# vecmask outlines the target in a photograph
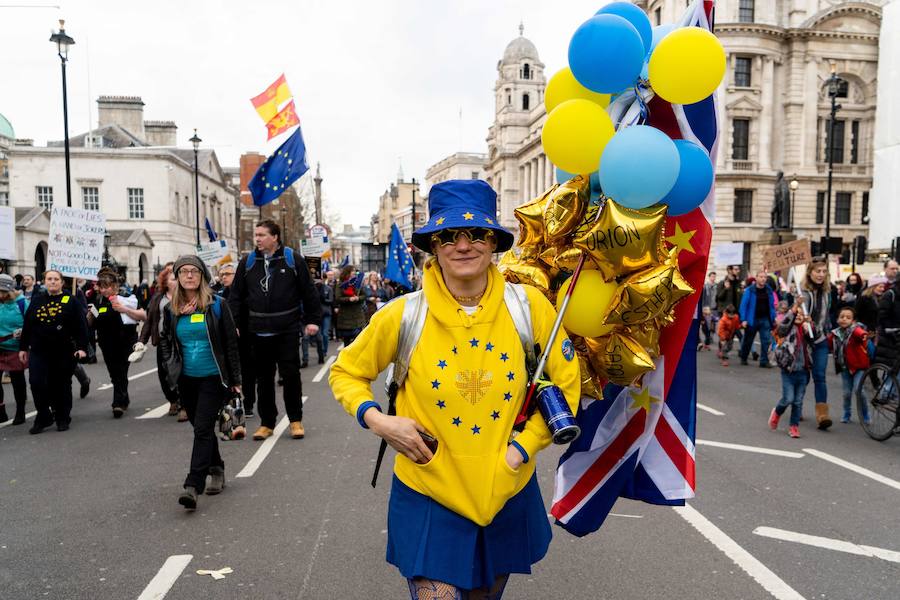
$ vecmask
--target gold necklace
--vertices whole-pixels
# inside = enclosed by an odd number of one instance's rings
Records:
[[[459,302],[474,302],[480,300],[484,296],[485,292],[484,290],[478,294],[471,296],[464,296],[460,295],[452,294],[455,300]]]

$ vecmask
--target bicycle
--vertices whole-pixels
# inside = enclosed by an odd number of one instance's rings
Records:
[[[869,420],[860,418],[860,424],[868,436],[877,441],[885,441],[896,433],[900,435],[900,384],[898,384],[898,375],[900,375],[900,357],[890,366],[881,363],[875,363],[866,370],[856,392],[857,408],[859,416],[868,413]],[[883,330],[885,334],[894,336],[900,332],[900,328]]]

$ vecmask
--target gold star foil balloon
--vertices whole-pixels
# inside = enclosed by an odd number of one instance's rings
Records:
[[[657,322],[646,323],[636,326],[630,328],[626,328],[624,332],[628,335],[644,348],[650,357],[656,359],[659,355],[659,343],[662,326]]]
[[[518,283],[532,285],[546,295],[550,294],[550,288],[551,278],[546,269],[534,263],[525,262],[517,258],[515,262],[505,262],[502,260],[498,268],[506,280],[512,283]]]
[[[676,302],[693,291],[684,279],[674,261],[670,259],[663,264],[634,274],[625,279],[613,300],[606,322],[610,324],[632,326],[644,323],[666,314]]]
[[[641,269],[661,264],[660,253],[665,220],[665,206],[637,210],[627,209],[608,199],[599,218],[586,233],[575,238],[574,246],[588,252],[607,281]]]
[[[606,337],[585,340],[591,352],[591,363],[599,375],[618,385],[630,385],[645,373],[655,368],[653,361],[649,355],[639,343],[628,336],[621,333],[615,332]]]
[[[582,396],[588,396],[599,400],[603,400],[602,385],[592,367],[587,356],[579,354],[578,357],[580,367],[581,391]]]
[[[583,251],[577,248],[571,248],[564,250],[553,249],[556,251],[555,260],[555,264],[558,268],[571,273],[576,267],[581,258]],[[583,268],[596,268],[592,261],[586,261]]]
[[[587,205],[590,199],[590,182],[588,177],[577,175],[568,181],[551,189],[544,207],[544,240],[547,245],[554,245],[565,241],[566,237],[578,226],[583,216]]]
[[[540,197],[514,209],[514,214],[520,225],[519,238],[517,244],[520,248],[524,248],[542,244],[544,239],[545,224],[544,221],[544,209],[550,196],[559,186],[555,185],[545,191]]]

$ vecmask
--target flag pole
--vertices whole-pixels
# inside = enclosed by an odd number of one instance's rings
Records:
[[[542,376],[550,351],[561,328],[563,319],[587,257],[583,250],[581,256],[572,275],[570,283],[557,316],[538,365],[529,384],[525,400],[515,422],[514,430],[521,431],[529,416],[531,406],[538,383]]]

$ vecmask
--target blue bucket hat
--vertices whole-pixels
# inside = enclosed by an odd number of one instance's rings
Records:
[[[431,254],[431,235],[436,232],[451,228],[486,228],[495,232],[497,243],[496,251],[501,252],[510,249],[514,242],[514,235],[496,222],[497,198],[496,192],[483,180],[449,180],[433,185],[428,196],[430,218],[427,224],[412,234],[412,243],[418,248]]]

